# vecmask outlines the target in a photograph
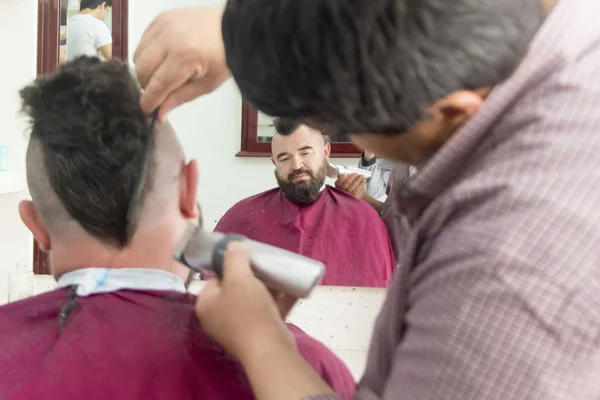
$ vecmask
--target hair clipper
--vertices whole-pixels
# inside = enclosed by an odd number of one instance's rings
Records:
[[[342,175],[360,174],[367,180],[372,177],[372,173],[369,171],[357,168],[348,167],[346,166],[329,163],[327,173],[328,178],[336,178]]]
[[[231,241],[240,241],[246,246],[254,274],[260,280],[268,287],[301,298],[307,298],[315,286],[319,284],[325,272],[324,264],[304,256],[263,243],[251,240],[241,235],[228,235],[217,232],[207,232],[200,227],[190,226],[179,246],[174,253],[174,259],[196,272],[211,271],[222,279],[224,257],[227,246]]]

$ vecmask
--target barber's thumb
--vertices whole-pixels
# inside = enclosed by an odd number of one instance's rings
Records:
[[[250,261],[246,246],[242,243],[237,241],[233,241],[228,244],[224,259],[223,279],[225,280],[233,278],[239,278],[244,279],[254,275],[251,268]]]

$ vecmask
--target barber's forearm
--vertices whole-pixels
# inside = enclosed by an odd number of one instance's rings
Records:
[[[335,393],[315,372],[300,354],[298,350],[279,340],[265,338],[260,344],[256,343],[243,358],[241,362],[252,387],[256,400],[292,400],[328,398],[336,399]]]
[[[383,202],[380,201],[367,194],[364,195],[363,201],[367,202],[370,205],[380,214],[381,214],[383,207]]]

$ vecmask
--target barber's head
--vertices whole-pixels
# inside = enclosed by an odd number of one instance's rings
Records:
[[[508,78],[523,59],[529,44],[544,19],[542,0],[458,0],[449,2],[437,0],[312,0],[298,1],[264,0],[257,2],[229,0],[223,18],[223,34],[228,65],[244,97],[264,113],[303,120],[320,128],[335,128],[350,134],[358,145],[386,158],[418,164],[434,152],[454,131],[477,113],[492,87]]]
[[[325,180],[331,148],[329,143],[326,143],[321,132],[292,119],[282,118],[274,119],[275,134],[271,143],[272,153],[272,160],[275,166],[275,175],[280,188],[286,197],[300,203],[310,203],[316,199]]]
[[[112,6],[113,0],[80,0],[80,11],[87,10],[91,10],[95,11],[95,17],[103,21]]]
[[[184,152],[170,124],[157,124],[155,137],[141,180],[140,192],[132,220],[127,215],[140,173],[141,155],[146,144],[149,122],[139,107],[140,90],[126,65],[116,60],[103,62],[94,57],[80,57],[59,67],[57,71],[39,78],[21,91],[23,109],[30,119],[31,131],[27,153],[27,179],[32,201],[23,201],[20,206],[21,217],[42,247],[49,251],[53,268],[62,268],[71,261],[55,259],[68,251],[75,260],[79,251],[87,249],[87,253],[96,255],[86,267],[156,267],[151,265],[141,265],[144,256],[155,256],[155,263],[169,262],[174,242],[180,238],[188,222],[197,220],[196,192],[198,181],[197,164],[193,161],[186,164]]]

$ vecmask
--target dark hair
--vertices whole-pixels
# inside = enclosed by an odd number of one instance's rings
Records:
[[[105,2],[107,7],[112,7],[113,0],[81,0],[80,7],[80,11],[84,10],[85,9],[95,9],[97,8]]]
[[[499,84],[514,71],[525,55],[528,45],[545,17],[541,0],[458,0],[450,2],[441,0],[265,0],[256,1],[228,0],[222,22],[222,31],[228,65],[245,99],[265,114],[314,121],[317,125],[334,126],[344,132],[396,133],[405,131],[426,116],[427,107],[457,90],[469,90]]]
[[[82,56],[60,66],[56,72],[36,79],[33,84],[21,90],[23,112],[28,114],[31,124],[31,140],[39,142],[43,159],[43,167],[37,167],[47,176],[50,185],[66,210],[86,231],[100,240],[119,247],[126,246],[135,229],[128,222],[127,212],[134,193],[147,133],[148,122],[139,105],[140,91],[127,66],[122,61],[114,60],[104,62],[95,57]],[[152,181],[154,173],[154,160],[150,156],[142,183],[138,203],[143,203]],[[130,223],[136,225],[136,217]]]
[[[287,118],[278,117],[273,120],[273,124],[276,132],[281,135],[289,135],[295,132],[302,124],[298,121],[293,119]]]

